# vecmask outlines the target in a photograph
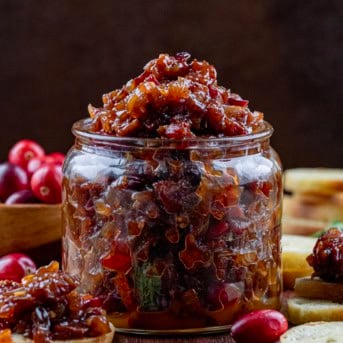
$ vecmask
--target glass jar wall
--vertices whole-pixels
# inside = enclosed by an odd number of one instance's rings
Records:
[[[261,308],[279,308],[281,288],[280,263],[280,224],[282,189],[281,166],[277,155],[268,143],[273,129],[265,122],[262,130],[255,134],[227,138],[174,140],[112,137],[88,132],[89,120],[83,120],[74,124],[75,144],[70,151],[64,167],[63,196],[63,265],[65,270],[80,277],[80,290],[95,294],[108,312],[115,326],[122,329],[173,330],[200,328],[210,330],[229,324],[242,313]]]

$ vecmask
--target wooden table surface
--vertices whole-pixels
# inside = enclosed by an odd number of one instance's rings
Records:
[[[233,343],[235,342],[229,334],[223,334],[195,336],[185,336],[173,337],[148,337],[132,335],[115,334],[114,343]]]

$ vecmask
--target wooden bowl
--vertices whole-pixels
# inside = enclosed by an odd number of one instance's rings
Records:
[[[34,248],[52,242],[59,240],[61,237],[61,205],[31,204],[22,204],[8,205],[0,204],[0,255],[3,255],[12,252],[22,251]]]

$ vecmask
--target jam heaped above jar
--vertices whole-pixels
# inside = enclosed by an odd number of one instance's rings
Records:
[[[80,289],[98,297],[118,328],[169,330],[177,329],[210,328],[229,324],[242,313],[258,308],[278,308],[280,304],[280,256],[281,166],[277,155],[268,143],[273,129],[263,119],[262,113],[249,111],[248,101],[217,84],[215,68],[206,62],[189,61],[189,54],[181,53],[174,56],[162,55],[147,64],[143,73],[119,89],[104,95],[102,108],[89,107],[91,118],[77,122],[72,129],[77,139],[68,156],[64,167],[63,200],[63,265],[67,271],[80,277]]]
[[[251,112],[248,108],[248,101],[217,84],[217,74],[215,68],[205,61],[187,61],[191,56],[187,53],[180,53],[175,56],[161,55],[147,64],[142,74],[130,81],[122,88],[103,95],[103,108],[96,108],[90,105],[88,110],[93,121],[93,131],[119,136],[142,137],[163,137],[174,139],[192,138],[198,136],[233,136],[249,134],[255,131],[263,121],[263,114],[257,111]]]
[[[58,262],[53,262],[48,266],[39,268],[35,273],[25,276],[20,283],[12,281],[0,281],[0,330],[4,330],[0,336],[7,341],[11,340],[7,337],[9,328],[13,333],[20,334],[37,342],[49,342],[53,340],[65,340],[101,336],[111,331],[105,312],[100,307],[99,300],[90,295],[79,295],[75,290],[78,284],[75,278],[59,270]]]

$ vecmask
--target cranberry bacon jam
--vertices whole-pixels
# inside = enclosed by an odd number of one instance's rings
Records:
[[[99,305],[99,300],[90,295],[81,295],[76,292],[77,282],[75,278],[59,270],[59,265],[56,261],[47,266],[39,268],[35,273],[25,276],[20,283],[12,281],[0,281],[0,340],[4,342],[11,342],[11,333],[21,335],[25,338],[29,338],[38,343],[48,342],[58,340],[68,340],[103,336],[112,331],[105,312]]]
[[[90,117],[75,124],[73,130],[77,142],[70,152],[64,167],[63,194],[63,265],[65,270],[80,277],[80,289],[99,298],[114,324],[120,328],[154,329],[158,330],[173,329],[205,328],[229,324],[242,313],[259,308],[278,308],[280,303],[280,255],[281,167],[276,153],[268,146],[272,128],[263,119],[263,113],[249,111],[248,101],[217,84],[215,68],[205,61],[189,61],[189,53],[180,53],[173,56],[164,54],[148,63],[141,75],[129,81],[122,88],[103,95],[103,107],[89,106]]]
[[[307,257],[308,263],[312,266],[314,270],[313,277],[317,276],[321,278],[326,281],[333,282],[343,282],[343,230],[333,227],[319,237],[313,250],[312,254]]]
[[[248,107],[248,101],[217,84],[217,73],[214,67],[205,61],[201,62],[196,60],[188,62],[190,55],[186,53],[178,53],[175,57],[163,54],[146,65],[142,74],[130,81],[120,89],[111,92],[103,96],[103,107],[97,108],[90,105],[88,110],[93,121],[93,131],[118,136],[143,137],[163,137],[173,139],[191,138],[198,136],[211,136],[216,137],[245,135],[256,131],[263,120],[263,114],[257,111],[251,112]]]

